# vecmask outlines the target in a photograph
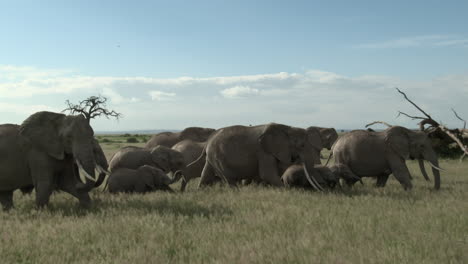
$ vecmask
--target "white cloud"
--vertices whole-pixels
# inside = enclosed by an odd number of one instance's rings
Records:
[[[226,98],[237,98],[254,96],[259,94],[259,90],[257,89],[246,86],[235,86],[230,88],[222,90],[220,93]]]
[[[149,94],[152,100],[155,101],[163,101],[172,100],[176,95],[176,93],[172,93],[160,91],[154,90],[152,91],[150,91]]]
[[[453,35],[423,35],[421,36],[406,37],[395,39],[372,43],[363,44],[355,46],[358,48],[378,49],[397,48],[401,48],[424,47],[438,47],[457,46],[468,47],[468,37],[459,36]]]
[[[84,76],[68,71],[46,70],[24,67],[0,66],[0,119],[20,123],[31,113],[42,110],[62,109],[66,99],[76,102],[91,95],[101,94],[109,98],[108,107],[122,113],[125,117],[117,123],[112,120],[100,119],[92,121],[97,130],[121,130],[130,129],[181,128],[188,126],[201,126],[220,127],[235,124],[253,124],[276,122],[299,126],[318,125],[342,128],[358,128],[373,120],[381,120],[396,124],[415,126],[415,122],[402,117],[395,119],[398,109],[415,115],[419,113],[395,91],[395,87],[401,88],[437,120],[441,120],[449,126],[460,126],[459,122],[453,115],[449,108],[455,108],[461,116],[468,118],[468,112],[464,111],[468,94],[468,74],[440,76],[423,80],[407,80],[392,76],[345,76],[337,73],[314,70],[297,73],[278,73],[207,78],[186,77],[162,79],[158,78],[140,77]]]

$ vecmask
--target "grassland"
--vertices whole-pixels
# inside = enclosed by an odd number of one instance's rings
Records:
[[[442,174],[442,187],[440,191],[432,191],[432,184],[424,181],[415,162],[407,162],[414,177],[414,190],[406,193],[392,177],[385,189],[374,188],[372,179],[365,180],[365,186],[357,185],[353,190],[343,193],[316,193],[297,190],[285,190],[255,186],[244,187],[236,191],[219,185],[205,190],[196,190],[196,181],[190,182],[185,193],[156,193],[145,195],[110,195],[99,190],[92,191],[94,204],[91,210],[79,210],[76,200],[67,194],[57,193],[52,197],[49,210],[35,210],[33,197],[16,192],[14,198],[16,208],[8,213],[0,212],[0,263],[7,263],[468,263],[468,161],[461,163],[455,160],[442,160],[440,165],[448,170]],[[126,145],[140,145],[144,143],[126,144],[126,137],[103,137],[113,142],[101,144],[108,158],[120,147]]]

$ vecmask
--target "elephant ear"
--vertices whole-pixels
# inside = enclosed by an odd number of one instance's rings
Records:
[[[260,144],[265,152],[272,154],[272,155],[283,163],[291,163],[291,155],[290,142],[287,131],[289,128],[288,126],[277,124],[268,124],[265,128],[262,134],[260,135],[259,140]]]
[[[322,136],[323,147],[328,149],[332,149],[331,148],[334,143],[338,138],[338,134],[334,128],[320,128],[320,132]]]
[[[323,143],[320,131],[318,128],[314,127],[310,127],[306,129],[307,135],[307,140],[308,142],[312,147],[318,151],[320,151],[324,148]]]
[[[408,132],[409,131],[405,128],[397,126],[393,126],[395,127],[388,128],[385,132],[385,139],[384,139],[388,147],[405,160],[409,158],[410,152],[410,142]]]
[[[155,164],[161,169],[165,172],[169,172],[171,168],[170,165],[170,153],[171,149],[167,147],[159,145],[151,149],[151,158],[154,164]]]
[[[32,115],[25,120],[20,127],[19,133],[23,137],[36,149],[42,151],[55,158],[61,160],[64,158],[64,144],[60,134],[60,130],[64,123],[66,116],[63,114],[59,114],[45,111],[43,112],[38,112]]]

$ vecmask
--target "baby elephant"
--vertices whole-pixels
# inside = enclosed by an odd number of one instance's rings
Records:
[[[338,183],[338,186],[340,177],[346,181],[352,181],[350,180],[358,181],[361,179],[353,173],[346,165],[340,164],[336,164],[331,166],[315,165],[314,170],[308,173],[315,174],[319,174],[322,178],[327,179],[335,179],[327,181],[327,186],[319,186],[322,187],[327,187],[333,189]],[[283,173],[282,178],[283,182],[286,187],[297,187],[307,189],[315,189],[310,181],[304,172],[302,165],[293,164]],[[309,176],[314,177],[313,174]]]
[[[178,181],[182,175],[179,171],[175,173],[173,178],[171,178],[165,174],[162,170],[145,164],[137,169],[119,168],[111,173],[108,180],[108,188],[110,193],[128,192],[144,193],[159,190],[174,192],[169,186],[169,185]]]

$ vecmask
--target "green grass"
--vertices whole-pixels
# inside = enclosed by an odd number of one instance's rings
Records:
[[[442,160],[439,164],[448,171],[442,173],[442,187],[440,191],[432,191],[432,183],[425,182],[420,173],[416,162],[407,162],[414,177],[414,190],[406,193],[392,176],[384,189],[373,188],[373,179],[366,179],[364,187],[357,183],[353,190],[343,193],[318,193],[251,186],[234,190],[221,186],[196,191],[197,181],[190,182],[185,193],[154,193],[146,195],[111,195],[98,190],[92,192],[94,204],[91,210],[81,210],[77,205],[77,201],[67,194],[59,193],[52,197],[49,210],[35,210],[33,196],[24,196],[19,192],[15,192],[15,209],[8,213],[0,212],[0,263],[468,263],[468,161]],[[110,143],[101,145],[108,156],[127,143]]]

